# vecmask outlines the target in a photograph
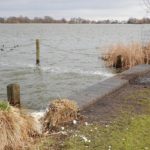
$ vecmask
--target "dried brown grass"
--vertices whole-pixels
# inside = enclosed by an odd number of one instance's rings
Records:
[[[111,67],[115,67],[117,66],[118,56],[121,56],[121,64],[122,68],[127,69],[128,69],[136,65],[141,64],[150,64],[150,43],[149,43],[144,46],[142,46],[142,44],[135,42],[132,43],[127,45],[123,44],[119,44],[115,45],[109,47],[107,52],[103,55],[105,56],[101,58],[104,60],[105,60],[107,65]]]
[[[35,123],[33,118],[22,112],[19,109],[11,107],[10,108],[9,110],[0,110],[0,150],[22,150],[27,149],[27,148],[29,145],[29,141],[31,141],[32,137],[37,133],[36,128],[36,123]]]
[[[66,99],[64,99],[60,100],[55,100],[49,104],[48,110],[45,115],[44,118],[44,131],[48,130],[54,127],[58,127],[60,125],[77,119],[78,115],[78,111],[79,111],[77,104],[73,101]]]

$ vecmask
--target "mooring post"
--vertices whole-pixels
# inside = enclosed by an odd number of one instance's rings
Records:
[[[9,104],[16,107],[20,107],[21,103],[20,105],[20,86],[17,84],[9,84],[7,87],[7,95]]]
[[[114,67],[118,68],[122,68],[123,67],[122,64],[123,66],[122,57],[123,56],[119,55],[118,54],[116,62],[116,66]]]
[[[39,65],[40,63],[40,44],[39,39],[36,39],[36,64]]]

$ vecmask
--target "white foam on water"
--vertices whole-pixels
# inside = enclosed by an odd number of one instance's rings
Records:
[[[24,64],[24,66],[26,66],[30,68],[35,68],[35,65],[31,64]]]
[[[87,75],[98,75],[106,77],[110,77],[114,76],[114,74],[104,71],[79,71],[80,74]]]
[[[0,66],[6,67],[10,66],[8,63],[0,62]]]
[[[13,68],[13,67],[17,68],[15,67],[24,68],[35,68],[35,65],[31,64],[27,64],[23,63],[19,64],[21,63],[15,63],[11,64],[11,63],[0,62],[0,66],[4,67],[8,67]]]
[[[36,112],[32,112],[31,115],[33,117],[37,119],[38,120],[40,120],[43,116],[44,118],[45,111],[34,111]]]
[[[91,76],[94,75],[98,75],[106,77],[110,77],[114,76],[114,74],[106,71],[86,71],[78,69],[74,70],[72,69],[68,70],[70,69],[62,69],[57,67],[53,68],[55,67],[40,67],[41,70],[45,72],[49,72],[58,74],[62,74],[65,73],[63,74],[67,73],[70,74],[68,73],[73,74],[78,74],[85,75],[89,76],[87,75]]]
[[[31,112],[30,114],[34,119],[36,122],[36,126],[37,130],[41,135],[42,131],[42,124],[40,120],[43,116],[44,118],[45,111],[34,111],[36,112]]]
[[[88,76],[100,76],[98,75],[105,77],[110,77],[114,76],[114,74],[110,72],[106,71],[99,70],[95,71],[91,71],[78,69],[69,69],[57,67],[52,67],[44,66],[46,67],[38,66],[37,66],[33,64],[25,64],[27,63],[19,64],[21,63],[10,64],[2,62],[1,61],[0,66],[13,68],[14,67],[24,68],[24,69],[26,68],[31,69],[29,68],[37,69],[41,70],[41,71],[50,73],[59,74],[76,74]]]

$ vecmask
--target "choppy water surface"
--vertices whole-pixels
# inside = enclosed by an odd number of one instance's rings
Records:
[[[6,86],[11,83],[19,83],[21,87],[21,97],[23,105],[28,108],[33,109],[43,109],[47,105],[48,101],[57,98],[66,98],[74,92],[81,90],[88,87],[109,77],[113,76],[114,72],[110,69],[105,67],[104,62],[99,59],[106,46],[113,43],[121,42],[140,41],[141,39],[141,31],[143,30],[143,26],[146,30],[150,27],[147,25],[80,25],[74,25],[36,24],[23,24],[19,25],[0,25],[0,99],[7,99],[6,90]],[[35,64],[35,39],[39,38],[41,42],[41,66],[37,67]]]

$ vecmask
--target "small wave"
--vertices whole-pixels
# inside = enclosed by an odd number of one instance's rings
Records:
[[[83,74],[87,75],[85,74],[90,75],[98,75],[107,77],[111,77],[115,75],[113,74],[108,72],[100,71],[80,71],[81,74]]]
[[[115,75],[113,73],[101,70],[94,71],[90,71],[78,69],[70,69],[55,67],[46,67],[38,66],[31,64],[15,64],[11,65],[13,64],[4,63],[0,63],[0,66],[11,68],[15,68],[13,67],[17,68],[30,69],[37,69],[42,71],[45,72],[57,74],[77,74],[87,76],[96,76],[111,77]]]
[[[0,66],[5,67],[15,68],[13,67],[18,68],[35,68],[35,65],[31,64],[23,64],[17,63],[13,64],[2,62],[0,62]]]
[[[111,77],[115,75],[112,73],[110,73],[106,71],[87,71],[79,70],[75,70],[61,69],[57,67],[58,68],[46,67],[41,67],[41,70],[45,72],[50,72],[58,74],[75,74],[88,75],[86,76],[91,75],[89,76],[94,75],[98,75],[106,77]]]
[[[24,64],[24,66],[27,66],[29,68],[35,68],[35,65],[31,64]]]
[[[9,67],[10,65],[8,63],[0,62],[0,66],[5,67]]]

